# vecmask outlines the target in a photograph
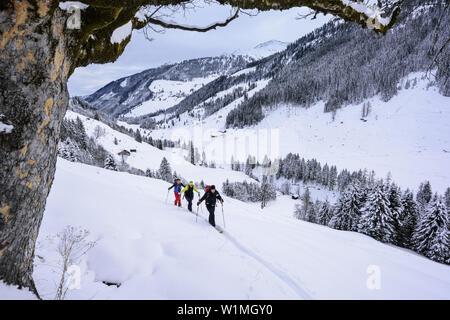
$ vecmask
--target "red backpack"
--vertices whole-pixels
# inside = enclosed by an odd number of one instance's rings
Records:
[[[210,189],[211,187],[211,185],[207,185],[207,187],[206,185],[204,189],[205,191],[206,194]]]

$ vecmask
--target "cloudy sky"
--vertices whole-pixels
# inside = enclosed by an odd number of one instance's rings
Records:
[[[186,59],[209,56],[215,56],[240,50],[248,50],[265,41],[276,40],[287,42],[291,42],[308,33],[330,19],[330,15],[326,16],[320,15],[314,20],[306,19],[297,19],[298,15],[309,11],[305,8],[297,8],[282,12],[278,11],[262,12],[254,16],[241,14],[239,18],[224,28],[220,28],[206,33],[199,33],[174,30],[167,30],[163,33],[152,33],[152,42],[146,39],[142,31],[134,31],[130,45],[126,48],[124,53],[116,62],[103,65],[93,65],[83,68],[78,68],[69,80],[69,90],[71,95],[86,95],[92,93],[106,84],[121,77],[133,74],[152,67],[158,66],[165,63],[181,61]],[[232,8],[215,5],[198,8],[194,11],[188,11],[185,15],[179,14],[170,18],[178,23],[200,26],[206,26],[211,23],[224,20],[230,16]]]

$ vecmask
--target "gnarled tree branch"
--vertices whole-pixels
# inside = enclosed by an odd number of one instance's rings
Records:
[[[133,30],[141,29],[147,26],[155,25],[164,28],[200,32],[205,32],[226,26],[238,17],[241,10],[250,9],[256,9],[261,11],[274,10],[284,10],[296,7],[308,7],[317,13],[332,14],[345,20],[355,22],[366,28],[372,29],[376,32],[385,33],[393,26],[400,11],[399,7],[395,7],[389,19],[379,17],[380,8],[376,8],[371,11],[378,12],[370,17],[367,12],[355,9],[355,0],[272,0],[259,1],[237,0],[225,0],[207,1],[225,5],[229,5],[236,8],[235,14],[224,21],[215,23],[205,27],[188,26],[170,22],[152,15],[145,15],[140,19],[135,16],[139,11],[149,6],[164,7],[190,4],[192,0],[82,0],[82,3],[90,6],[83,13],[83,19],[82,30],[73,33],[74,37],[73,46],[74,63],[71,72],[78,66],[85,66],[91,63],[105,63],[115,61],[122,53],[130,38],[125,38],[122,43],[110,43],[111,36],[114,30],[131,21]]]
[[[168,29],[177,29],[186,31],[201,32],[206,32],[215,29],[219,27],[224,27],[237,18],[238,18],[241,9],[237,9],[235,13],[230,17],[225,20],[226,21],[214,23],[206,27],[198,27],[188,26],[176,24],[153,18],[150,16],[146,16],[144,21],[138,19],[134,19],[133,24],[133,29],[140,29],[144,27],[149,24],[154,24],[162,27]]]

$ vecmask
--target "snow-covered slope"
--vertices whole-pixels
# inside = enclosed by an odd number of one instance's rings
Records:
[[[307,108],[292,106],[282,106],[266,111],[266,118],[259,124],[247,129],[228,129],[224,134],[226,114],[234,107],[225,108],[201,122],[202,132],[215,132],[220,138],[211,139],[211,135],[204,135],[201,143],[209,160],[223,161],[223,158],[214,159],[213,151],[221,147],[224,141],[238,146],[238,150],[244,147],[249,136],[254,136],[265,132],[273,137],[275,143],[272,147],[271,155],[284,157],[288,152],[295,152],[306,158],[317,158],[320,162],[337,165],[341,169],[347,168],[352,170],[365,169],[374,170],[379,177],[384,177],[388,172],[392,173],[393,179],[403,187],[416,188],[425,180],[430,180],[435,191],[442,192],[450,185],[450,139],[447,133],[450,132],[450,98],[442,96],[435,87],[429,87],[429,83],[424,74],[415,73],[402,80],[399,86],[405,88],[405,82],[416,83],[414,87],[400,90],[398,94],[388,102],[383,102],[378,96],[357,105],[348,106],[338,110],[334,121],[332,113],[323,113],[324,106],[322,102]],[[184,124],[182,120],[174,129],[156,130],[151,133],[153,137],[158,138],[170,136]],[[249,147],[240,154],[233,153],[234,158],[244,162],[248,154],[257,155],[258,150]],[[371,110],[367,118],[361,119],[362,105],[371,103]],[[237,150],[228,145],[228,150]],[[231,159],[231,153],[227,160]]]
[[[222,169],[205,168],[193,165],[185,160],[183,150],[179,149],[173,149],[161,150],[146,143],[140,143],[130,136],[121,133],[101,122],[84,116],[69,110],[65,116],[69,119],[76,119],[77,116],[82,120],[88,136],[93,137],[97,126],[104,130],[104,134],[97,139],[97,142],[105,148],[109,152],[113,154],[117,163],[121,162],[121,157],[117,154],[124,150],[129,150],[133,149],[137,151],[133,153],[125,160],[130,166],[145,171],[148,169],[157,170],[159,167],[164,156],[170,163],[172,169],[181,177],[198,182],[202,180],[207,183],[221,185],[227,178],[231,181],[238,181],[251,180],[243,172],[239,172]],[[116,137],[118,144],[113,144]]]
[[[178,103],[194,91],[200,88],[200,87],[216,78],[216,76],[209,76],[211,77],[199,78],[195,78],[190,81],[154,80],[149,87],[149,91],[153,92],[153,97],[132,109],[132,110],[124,115],[127,117],[135,117],[153,113],[160,110],[164,110],[173,106]]]
[[[248,56],[256,60],[262,59],[271,55],[282,51],[286,49],[289,43],[276,40],[271,40],[260,44],[249,50],[236,50],[233,54],[237,55]]]
[[[239,51],[226,55],[188,60],[170,65],[164,65],[158,68],[146,70],[140,73],[114,81],[85,98],[88,103],[102,111],[116,116],[121,115],[128,117],[137,117],[154,113],[160,110],[164,110],[174,106],[204,85],[211,82],[220,76],[233,74],[240,70],[244,69],[247,64],[279,52],[285,50],[288,44],[280,41],[272,40],[261,44],[249,50]]]
[[[291,216],[294,202],[284,196],[261,212],[259,206],[225,198],[226,233],[220,235],[204,221],[205,209],[201,210],[198,223],[193,215],[184,209],[178,209],[165,202],[168,183],[158,180],[111,171],[58,159],[56,177],[49,198],[38,240],[36,266],[34,276],[38,287],[44,298],[53,298],[57,278],[54,273],[56,241],[53,236],[67,225],[78,226],[89,230],[97,245],[77,264],[81,271],[80,289],[69,291],[67,299],[319,299],[323,298],[340,299],[450,299],[450,267],[433,262],[410,251],[383,244],[361,234],[339,231],[297,220]],[[380,274],[378,290],[368,285],[375,269]],[[223,226],[220,206],[216,212],[216,221]],[[107,286],[101,281],[119,283],[121,287]]]
[[[234,55],[223,55],[216,57],[208,57],[188,60],[177,63],[163,65],[156,68],[145,70],[139,73],[113,81],[95,92],[83,98],[94,107],[106,113],[116,116],[122,115],[133,116],[142,115],[171,107],[203,85],[222,75],[230,74],[245,67],[253,58]]]

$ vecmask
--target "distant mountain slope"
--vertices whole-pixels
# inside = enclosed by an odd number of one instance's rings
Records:
[[[336,165],[340,169],[356,170],[361,169],[375,170],[378,177],[384,177],[390,172],[394,181],[404,188],[416,189],[422,181],[430,180],[434,191],[443,192],[449,187],[450,175],[450,107],[450,98],[439,93],[436,87],[432,86],[424,73],[412,73],[397,83],[399,91],[392,99],[386,102],[379,95],[342,108],[335,113],[323,113],[325,103],[321,101],[306,108],[283,104],[264,111],[264,119],[249,128],[226,128],[226,115],[245,100],[240,98],[200,121],[187,113],[180,115],[180,119],[174,119],[174,125],[169,128],[154,129],[150,134],[157,139],[173,137],[178,131],[186,132],[181,138],[190,141],[199,129],[204,135],[196,147],[203,149],[207,159],[220,163],[225,160],[230,161],[232,155],[242,163],[246,160],[247,155],[259,156],[260,162],[267,151],[272,156],[284,157],[291,151],[309,159],[316,158],[321,162]],[[257,146],[246,147],[247,140],[267,132],[274,143],[266,152],[263,143],[260,150]],[[249,99],[267,86],[268,80],[258,82],[259,86],[248,93]],[[245,148],[239,155],[228,153],[224,155],[216,150],[222,150],[225,141],[227,150]],[[202,107],[194,108],[194,113],[202,114]],[[365,109],[366,115],[362,117]]]
[[[150,107],[150,112],[165,108],[171,106],[170,102],[174,104],[204,84],[219,76],[229,74],[245,67],[253,59],[248,57],[232,55],[217,57],[212,57],[188,60],[176,64],[164,65],[160,67],[146,70],[137,74],[122,78],[112,82],[88,96],[83,98],[91,105],[104,112],[115,116],[127,114],[136,107],[145,102],[152,101],[157,105]],[[172,88],[180,83],[185,87],[181,90],[176,90],[173,92]],[[167,105],[163,100],[158,108],[158,102],[162,100],[172,99]],[[144,110],[132,115],[140,115],[146,112],[144,107]],[[163,85],[154,82],[159,80],[165,81]]]
[[[331,112],[345,105],[357,103],[379,94],[385,102],[391,99],[398,91],[397,85],[400,79],[413,72],[426,71],[434,60],[429,54],[434,42],[437,22],[443,16],[442,25],[450,25],[450,10],[444,11],[445,2],[441,1],[426,1],[410,0],[403,3],[403,10],[398,22],[384,37],[369,30],[363,30],[352,24],[333,21],[295,42],[284,51],[257,65],[257,70],[265,71],[265,77],[271,77],[272,81],[261,91],[229,113],[227,120],[227,127],[243,127],[257,123],[264,118],[263,109],[267,107],[275,107],[280,104],[289,104],[304,107],[308,107],[320,101],[325,101],[324,112]],[[448,47],[443,56],[447,55],[447,62],[440,63],[437,68],[435,82],[443,95],[450,96],[450,87],[448,61]],[[450,28],[440,30],[438,47],[450,37]]]
[[[248,56],[254,58],[255,60],[259,60],[267,57],[274,54],[285,50],[289,44],[289,43],[276,40],[271,40],[260,44],[249,50],[238,50],[232,53],[236,55]]]
[[[96,108],[106,113],[114,116],[137,117],[162,112],[176,105],[207,84],[214,86],[214,80],[222,76],[229,76],[236,72],[245,68],[247,64],[285,50],[289,43],[274,40],[260,44],[249,50],[238,50],[232,54],[215,57],[192,59],[143,71],[134,75],[118,79],[108,84],[91,95],[84,97],[84,100]]]
[[[344,23],[340,20],[333,20],[291,44],[283,51],[250,63],[240,70],[231,74],[224,75],[206,84],[174,105],[162,111],[150,113],[135,121],[139,123],[147,122],[150,117],[156,122],[156,126],[170,127],[172,120],[176,123],[184,112],[197,119],[201,119],[220,110],[230,103],[244,97],[245,99],[233,108],[228,110],[226,116],[226,127],[243,127],[259,123],[264,117],[264,108],[275,108],[281,104],[289,104],[301,107],[308,107],[320,101],[325,103],[324,112],[332,112],[343,106],[360,102],[379,94],[385,102],[391,99],[398,91],[397,85],[401,79],[411,73],[427,71],[433,61],[429,53],[434,41],[437,22],[444,12],[444,2],[436,0],[423,1],[411,0],[404,2],[401,16],[397,25],[384,37],[350,23]],[[433,74],[436,75],[434,83],[443,95],[450,95],[449,71],[445,63],[441,63]],[[256,83],[264,79],[270,80],[267,86],[257,92],[250,99],[245,98]],[[450,36],[450,29],[441,30],[439,45]],[[450,24],[450,15],[448,9],[443,18],[443,24]],[[195,112],[199,108],[204,108],[204,113]]]

